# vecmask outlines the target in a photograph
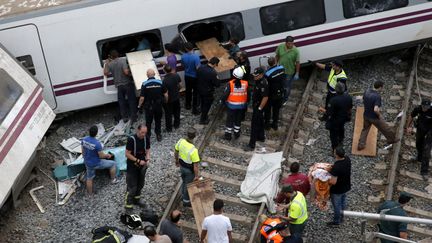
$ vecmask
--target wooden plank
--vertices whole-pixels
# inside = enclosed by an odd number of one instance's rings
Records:
[[[419,191],[411,188],[400,186],[398,186],[397,189],[399,191],[404,191],[409,193],[417,197],[420,197],[425,199],[432,200],[432,194],[431,194],[424,192]]]
[[[247,241],[247,236],[242,235],[237,233],[232,232],[232,237],[234,242],[243,243]],[[196,230],[196,225],[188,221],[180,220],[179,225],[183,228],[191,230]]]
[[[216,199],[220,199],[227,203],[228,204],[235,206],[238,206],[247,208],[251,210],[257,210],[259,204],[249,204],[244,202],[239,199],[241,198],[229,196],[217,193],[215,195]]]
[[[230,170],[235,170],[244,173],[246,173],[247,169],[247,167],[243,165],[240,165],[223,161],[212,157],[207,157],[205,156],[201,158],[201,161],[206,162],[219,166],[226,168]]]
[[[153,57],[151,51],[147,49],[147,50],[140,51],[128,53],[126,54],[129,65],[134,81],[136,89],[139,90],[141,89],[142,83],[148,79],[147,75],[147,71],[148,69],[152,69],[154,70],[156,75],[155,78],[160,79],[161,79],[156,65],[154,61],[153,62]]]
[[[229,153],[233,153],[242,156],[252,156],[253,154],[253,152],[247,151],[245,151],[241,149],[226,145],[219,142],[216,142],[214,141],[210,143],[210,146],[214,148],[219,150],[223,150]]]
[[[423,181],[423,179],[421,175],[413,172],[407,171],[402,169],[399,171],[400,175],[401,175],[409,177],[413,179],[419,180]],[[432,178],[428,178],[428,182],[431,183],[432,183]]]
[[[432,218],[432,212],[427,211],[420,209],[409,206],[404,206],[403,209],[408,212],[419,215],[420,216],[426,217],[428,218]]]
[[[432,230],[427,229],[415,226],[411,224],[408,224],[407,227],[408,230],[417,234],[418,234],[425,236],[432,236]]]
[[[215,197],[212,183],[210,179],[205,179],[203,180],[195,181],[188,184],[188,191],[190,198],[192,206],[194,216],[196,224],[196,228],[199,233],[200,237],[202,229],[202,224],[205,217],[211,215],[213,212],[213,204]]]
[[[201,174],[204,178],[208,178],[219,183],[226,185],[240,188],[242,182],[241,181],[229,178],[227,178],[220,176],[212,174],[210,174],[206,172],[201,172]]]
[[[218,65],[215,69],[217,72],[221,72],[233,69],[236,64],[234,60],[233,59],[229,59],[230,55],[226,49],[222,47],[216,38],[211,38],[203,41],[197,42],[196,43],[196,44],[200,50],[201,54],[205,56],[207,60],[211,60],[209,59],[213,57],[218,57],[220,61]]]
[[[372,124],[366,141],[366,147],[362,150],[361,151],[357,150],[357,148],[360,136],[363,126],[363,119],[364,107],[357,107],[356,112],[355,125],[353,137],[352,148],[352,154],[358,155],[369,156],[376,156],[377,150],[377,134],[378,132],[377,128],[373,125]]]

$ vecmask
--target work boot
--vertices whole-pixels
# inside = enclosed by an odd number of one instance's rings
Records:
[[[249,145],[245,145],[247,146],[244,146],[243,150],[247,152],[254,151],[255,149],[255,148]]]
[[[191,105],[185,105],[185,109],[188,110],[192,109],[191,108]]]
[[[192,207],[191,203],[189,202],[183,202],[183,207]]]
[[[340,225],[340,223],[338,223],[331,221],[332,222],[327,222],[326,225],[330,227],[336,227]]]
[[[365,149],[365,145],[360,145],[360,143],[357,147],[357,150],[360,151],[364,149]]]
[[[232,134],[230,133],[225,132],[223,139],[230,141],[232,138]]]
[[[240,136],[240,132],[238,132],[236,133],[235,131],[234,135],[234,139],[238,139]]]
[[[265,130],[270,130],[271,129],[271,125],[269,124],[265,124]]]
[[[207,120],[201,120],[199,123],[199,124],[204,125],[210,124],[209,123],[209,119],[205,119]]]
[[[161,134],[157,134],[156,137],[158,142],[159,140],[159,143],[162,139],[162,135]]]
[[[321,121],[327,121],[328,117],[328,115],[324,114],[323,116],[318,119]]]
[[[138,199],[134,202],[134,204],[139,206],[143,208],[147,208],[147,204],[146,204],[144,199],[140,198]]]
[[[278,129],[278,125],[276,124],[274,124],[270,127],[274,130],[277,131]]]

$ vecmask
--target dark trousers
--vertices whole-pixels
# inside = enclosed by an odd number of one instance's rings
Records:
[[[232,133],[234,132],[235,137],[238,138],[240,135],[240,130],[241,120],[243,109],[232,109],[228,108],[227,111],[226,127],[225,131],[225,135],[227,138],[231,138]]]
[[[130,207],[138,202],[141,196],[141,192],[143,187],[144,187],[145,181],[145,176],[147,168],[148,167],[140,167],[136,166],[131,163],[128,163],[127,168],[126,181],[127,185],[126,202],[126,207]]]
[[[180,165],[180,169],[182,181],[182,189],[181,187],[182,193],[182,197],[183,203],[190,203],[190,198],[188,193],[187,186],[190,183],[194,181],[195,175],[193,169],[188,168],[181,166]]]
[[[279,127],[278,126],[279,120],[279,116],[280,110],[282,106],[283,100],[281,99],[269,99],[267,104],[264,110],[265,121],[265,125],[267,126],[271,126],[270,125],[275,128]],[[272,118],[272,123],[270,123],[270,121]]]
[[[129,117],[132,121],[136,121],[137,119],[137,100],[135,92],[135,88],[134,84],[129,84],[125,85],[121,85],[117,87],[117,90],[118,100],[120,112],[122,119],[126,119]]]
[[[344,137],[345,128],[344,130],[344,124],[346,123],[333,123],[329,125],[329,129],[330,135],[331,145],[333,150],[340,145],[344,144],[343,143]]]
[[[432,129],[427,130],[423,129],[419,126],[417,127],[416,138],[416,144],[417,154],[418,154],[417,158],[421,163],[421,174],[427,174],[429,169],[429,163],[431,155],[432,141]]]
[[[382,119],[372,119],[365,117],[364,116],[363,123],[363,128],[360,137],[359,141],[358,146],[364,148],[370,128],[372,124],[386,137],[388,143],[394,143],[396,139],[395,134],[395,133],[391,127],[389,127],[387,123]]]
[[[161,133],[161,125],[162,111],[162,107],[160,106],[153,106],[155,107],[151,107],[145,108],[145,114],[146,124],[148,131],[149,137],[151,134],[151,129],[153,120],[154,118],[155,124],[155,133],[158,135],[162,134]]]
[[[202,95],[200,96],[201,110],[201,114],[200,121],[203,122],[207,120],[208,120],[208,114],[212,104],[214,100],[213,95],[214,94],[211,94],[207,95]]]
[[[195,112],[197,110],[198,100],[197,81],[197,79],[192,77],[186,76],[185,77],[186,95],[186,99],[185,106],[187,107],[191,107],[192,104],[192,108]]]
[[[325,105],[325,109],[328,110],[328,106],[331,98],[335,97],[337,95],[336,93],[332,93],[328,91],[326,96]],[[326,113],[325,116],[327,116]]]
[[[307,220],[301,224],[290,224],[289,226],[290,232],[291,234],[300,238],[302,237],[304,229],[305,229],[307,222]]]
[[[164,104],[165,118],[165,123],[167,131],[171,131],[172,129],[173,124],[174,126],[174,128],[178,128],[180,125],[180,110],[181,112],[180,104],[180,100],[178,100],[173,102],[167,103]]]
[[[258,107],[255,107],[253,110],[251,125],[251,131],[249,145],[251,148],[255,148],[256,140],[263,141],[265,140],[264,125],[264,118],[263,111],[258,110]]]

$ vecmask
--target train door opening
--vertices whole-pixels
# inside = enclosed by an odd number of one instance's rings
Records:
[[[26,68],[28,72],[34,76],[44,85],[43,94],[44,99],[53,110],[57,107],[56,98],[55,98],[48,70],[43,51],[40,37],[36,26],[31,24],[0,30],[0,43]]]

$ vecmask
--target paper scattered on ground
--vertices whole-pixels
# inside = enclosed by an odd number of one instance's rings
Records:
[[[16,15],[36,10],[58,6],[80,1],[81,0],[8,0],[6,1],[1,1],[0,4],[0,17],[4,17],[14,15]]]
[[[313,138],[309,139],[307,143],[305,144],[308,146],[312,145],[318,140],[316,139],[311,139]]]
[[[68,151],[74,153],[81,153],[81,142],[77,138],[73,137],[66,140],[64,140],[59,144]]]

